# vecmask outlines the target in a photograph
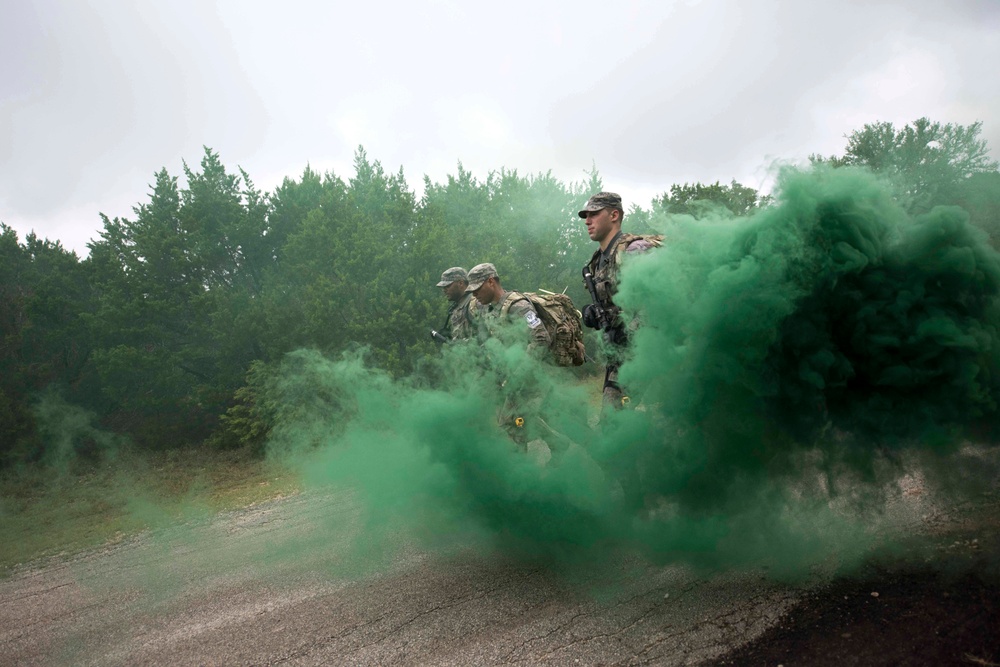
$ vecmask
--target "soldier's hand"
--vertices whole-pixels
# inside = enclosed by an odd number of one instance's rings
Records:
[[[582,312],[582,320],[585,326],[589,328],[596,329],[600,329],[600,316],[599,311],[596,305],[591,303],[585,306]]]
[[[618,325],[611,328],[604,332],[606,341],[614,345],[622,347],[626,346],[628,344],[629,336],[624,326]]]

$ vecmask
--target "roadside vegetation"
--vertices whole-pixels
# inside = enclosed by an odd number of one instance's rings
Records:
[[[189,447],[152,453],[133,453],[118,460],[97,465],[78,465],[61,473],[38,465],[6,471],[0,478],[0,578],[7,576],[20,565],[39,559],[66,557],[87,549],[128,539],[144,530],[180,519],[244,507],[298,493],[297,480],[290,472],[242,452]]]

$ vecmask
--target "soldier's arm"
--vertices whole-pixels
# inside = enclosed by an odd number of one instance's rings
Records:
[[[524,322],[531,332],[531,343],[528,349],[533,349],[537,347],[547,348],[550,342],[550,338],[548,332],[534,308],[527,300],[519,300],[510,306],[510,316],[511,320],[515,320],[519,319]]]

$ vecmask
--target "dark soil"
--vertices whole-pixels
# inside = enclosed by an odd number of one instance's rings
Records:
[[[754,641],[710,663],[716,665],[809,666],[824,667],[893,665],[927,666],[972,665],[1000,666],[1000,530],[992,528],[938,537],[932,544],[912,547],[903,559],[899,555],[875,557],[860,571],[814,591],[787,614],[781,623]]]

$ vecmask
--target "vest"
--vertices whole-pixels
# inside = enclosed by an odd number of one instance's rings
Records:
[[[637,235],[621,232],[613,244],[602,267],[600,263],[602,252],[599,248],[589,261],[589,267],[593,276],[600,307],[610,314],[617,316],[619,310],[613,301],[613,297],[617,290],[620,269],[623,258],[628,246],[634,242],[641,240],[648,242],[653,247],[661,247],[664,236],[660,235]]]

